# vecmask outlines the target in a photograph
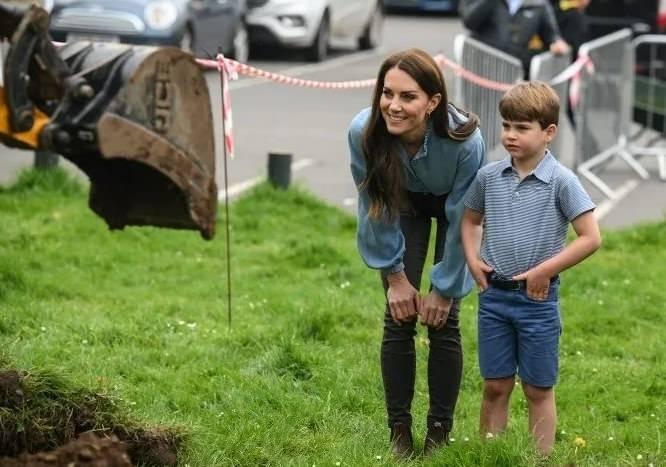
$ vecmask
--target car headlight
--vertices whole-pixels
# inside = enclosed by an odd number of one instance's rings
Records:
[[[178,11],[175,5],[169,1],[157,0],[158,1],[153,1],[147,4],[144,11],[144,16],[147,24],[151,29],[160,30],[164,30],[170,28],[176,22],[178,15]]]

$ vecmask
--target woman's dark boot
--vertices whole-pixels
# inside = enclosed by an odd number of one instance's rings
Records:
[[[414,454],[413,441],[411,431],[411,427],[404,423],[398,422],[392,425],[390,437],[392,448],[392,452],[395,457],[403,459],[411,458]]]
[[[449,435],[449,431],[446,430],[440,422],[435,422],[430,428],[429,426],[426,436],[424,447],[424,455],[426,456],[432,454],[435,450],[444,445],[448,444]]]

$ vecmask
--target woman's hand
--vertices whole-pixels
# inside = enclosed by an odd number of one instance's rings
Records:
[[[436,291],[431,291],[422,301],[421,307],[419,311],[420,319],[422,324],[436,329],[440,329],[444,327],[448,318],[452,303],[452,299],[447,297],[442,297]]]
[[[404,272],[400,272],[387,275],[387,280],[389,285],[387,293],[387,299],[391,315],[394,322],[399,325],[403,322],[414,320],[417,315],[417,313],[421,306],[421,298],[417,290],[411,285]]]

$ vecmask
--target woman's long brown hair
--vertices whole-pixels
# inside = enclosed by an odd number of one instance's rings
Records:
[[[409,49],[390,56],[384,61],[379,70],[373,96],[371,115],[363,136],[363,148],[367,171],[365,180],[361,184],[361,189],[366,189],[370,199],[369,216],[377,220],[385,213],[390,220],[398,216],[404,202],[405,180],[404,170],[396,149],[397,138],[389,133],[380,108],[380,100],[383,93],[385,76],[390,69],[397,68],[411,76],[429,97],[441,94],[440,102],[430,115],[435,133],[439,136],[461,141],[467,138],[478,127],[478,118],[472,114],[465,114],[470,118],[463,127],[451,130],[448,124],[448,96],[442,72],[432,57],[421,49]]]

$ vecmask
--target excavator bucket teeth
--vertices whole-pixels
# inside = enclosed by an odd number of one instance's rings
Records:
[[[206,240],[214,236],[217,205],[213,119],[208,89],[203,72],[190,55],[174,48],[133,47],[116,44],[90,44],[83,57],[73,61],[73,71],[86,75],[90,84],[103,79],[105,83],[89,103],[88,111],[79,113],[82,119],[94,119],[93,151],[76,150],[72,144],[61,153],[80,167],[91,178],[90,207],[113,229],[121,229],[128,225],[146,225],[174,228],[197,229]],[[86,136],[80,132],[73,137],[85,140]]]

